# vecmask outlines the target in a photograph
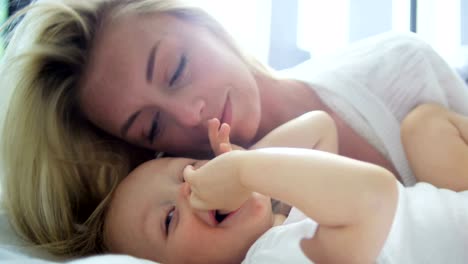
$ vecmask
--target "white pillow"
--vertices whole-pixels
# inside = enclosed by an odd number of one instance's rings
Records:
[[[0,208],[0,261],[4,256],[9,254],[18,256],[33,257],[42,259],[46,260],[50,260],[59,261],[60,259],[49,254],[43,250],[39,250],[29,245],[18,236],[13,230],[9,222],[6,214],[4,210]]]

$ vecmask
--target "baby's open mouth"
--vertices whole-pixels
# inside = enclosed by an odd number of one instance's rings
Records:
[[[217,210],[212,210],[211,213],[212,221],[213,221],[215,225],[219,225],[223,223],[228,219],[229,219],[237,213],[240,209],[240,208],[237,209],[233,211]]]
[[[218,210],[217,210],[214,212],[215,218],[218,223],[219,224],[226,219],[226,217],[231,213],[223,214]]]

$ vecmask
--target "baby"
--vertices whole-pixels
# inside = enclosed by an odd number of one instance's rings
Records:
[[[229,126],[224,124],[218,129],[220,121],[212,120],[209,124],[209,136],[214,152],[219,156],[209,161],[178,158],[163,158],[147,162],[133,171],[116,189],[106,216],[104,227],[104,243],[111,252],[122,253],[165,263],[275,263],[306,263],[312,261],[323,263],[407,263],[466,262],[468,258],[465,247],[468,236],[462,223],[468,222],[468,196],[446,190],[439,190],[428,184],[421,183],[406,189],[399,184],[392,173],[379,166],[331,154],[337,152],[337,136],[333,120],[323,112],[311,112],[274,130],[254,146],[261,148],[271,145],[308,148],[304,149],[282,148],[231,151],[229,140]],[[270,197],[294,206],[290,213],[280,214],[272,210]],[[454,216],[449,213],[455,210],[460,214]]]

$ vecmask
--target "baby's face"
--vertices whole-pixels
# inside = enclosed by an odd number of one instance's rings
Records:
[[[221,221],[216,219],[214,211],[205,211],[192,208],[189,203],[190,187],[183,180],[183,169],[188,165],[192,165],[196,168],[207,162],[181,158],[164,158],[149,161],[141,165],[120,183],[113,197],[105,222],[104,233],[106,244],[113,253],[122,253],[165,263],[218,263],[235,262],[240,263],[248,249],[258,237],[271,227],[273,222],[273,217],[269,198],[255,193],[241,208]]]

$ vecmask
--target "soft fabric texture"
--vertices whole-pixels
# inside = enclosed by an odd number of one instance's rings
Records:
[[[404,153],[400,138],[400,122],[413,108],[422,103],[432,102],[441,104],[461,114],[468,115],[468,89],[462,80],[446,62],[427,44],[419,39],[416,34],[406,33],[386,33],[357,43],[346,49],[345,51],[323,61],[313,61],[306,62],[284,73],[286,76],[304,81],[310,84],[322,100],[338,113],[352,128],[392,161],[406,186],[414,185],[416,181]]]
[[[76,264],[142,264],[157,264],[156,262],[135,258],[130,256],[109,254],[100,256],[81,258],[74,260],[59,258],[53,256],[42,250],[35,249],[27,243],[23,241],[16,235],[8,222],[7,217],[3,210],[0,210],[0,263],[5,264],[57,264],[61,263]]]
[[[468,191],[458,193],[450,190],[438,189],[428,183],[418,183],[411,187],[405,187],[396,181],[398,188],[398,203],[393,223],[386,241],[375,263],[382,264],[390,264],[413,263],[437,264],[442,263],[460,264],[468,262],[468,230],[465,226],[468,222]],[[306,263],[313,263],[304,254],[299,246],[302,238],[314,236],[318,224],[309,218],[297,218],[292,212],[283,225],[272,228],[256,241],[249,251],[243,264]]]
[[[21,259],[34,257],[46,260],[54,261],[58,261],[63,260],[55,257],[49,254],[43,250],[36,249],[26,242],[20,239],[11,226],[8,220],[7,215],[4,210],[0,209],[0,263],[3,263],[3,261],[14,259]]]
[[[306,237],[311,238],[315,233],[317,227],[317,223],[303,214],[299,209],[293,207],[290,212],[289,216],[283,224],[272,228],[262,235],[250,248],[242,264],[255,264],[296,263],[312,263],[304,254],[300,247],[300,240]]]
[[[35,257],[31,257],[15,253],[2,248],[0,248],[0,263],[5,264],[57,264],[61,263],[76,264],[158,264],[151,261],[135,258],[130,256],[122,255],[116,255],[112,254],[97,256],[82,258],[76,260],[65,262],[57,262],[39,258]]]
[[[446,263],[457,264],[468,263],[468,191],[460,192],[444,189],[439,189],[427,183],[418,183],[414,186],[405,188],[399,184],[399,200],[397,210],[391,230],[379,257],[377,263],[381,264],[414,263],[422,263],[431,264]]]
[[[468,84],[468,45],[465,45],[460,48],[456,53],[456,58],[458,58],[454,61],[453,66],[458,74],[459,74],[464,81]]]

